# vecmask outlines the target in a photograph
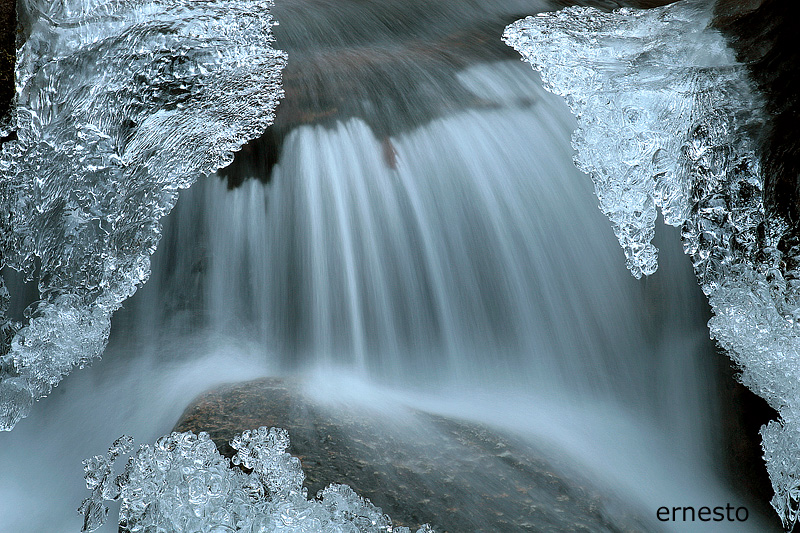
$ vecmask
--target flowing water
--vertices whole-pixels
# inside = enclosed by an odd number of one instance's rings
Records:
[[[321,398],[349,397],[368,403],[379,397],[425,410],[481,421],[525,436],[573,457],[576,470],[595,478],[651,517],[659,505],[717,505],[735,501],[719,482],[719,411],[715,398],[718,363],[705,328],[707,309],[674,233],[661,244],[661,269],[647,280],[635,281],[625,269],[623,255],[593,196],[589,179],[574,169],[569,138],[575,124],[562,102],[542,90],[536,74],[495,45],[461,44],[462,32],[490,33],[514,16],[538,10],[539,2],[508,1],[490,9],[481,2],[371,2],[287,1],[275,7],[277,45],[290,53],[285,109],[280,109],[271,146],[281,150],[274,167],[237,162],[225,177],[242,185],[229,190],[226,180],[211,175],[183,194],[167,220],[150,281],[115,316],[111,342],[103,361],[70,377],[11,433],[0,436],[0,531],[78,531],[77,507],[84,495],[80,460],[100,452],[122,432],[148,443],[169,430],[192,397],[214,384],[271,375],[308,375]],[[256,160],[267,145],[250,148]]]

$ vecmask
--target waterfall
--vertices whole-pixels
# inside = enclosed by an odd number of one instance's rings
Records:
[[[209,262],[204,292],[210,328],[226,335],[235,330],[265,347],[267,357],[288,372],[349,373],[383,386],[440,391],[439,398],[484,394],[491,421],[503,410],[518,430],[538,423],[558,426],[558,417],[541,419],[541,404],[558,413],[565,425],[598,424],[588,419],[603,412],[598,430],[611,449],[626,435],[660,443],[666,453],[709,468],[718,439],[713,348],[707,339],[703,298],[692,286],[693,273],[676,240],[662,243],[662,260],[670,269],[640,284],[629,277],[611,231],[596,207],[589,180],[572,167],[569,136],[575,124],[564,106],[539,87],[537,78],[516,61],[480,65],[459,74],[463,85],[495,103],[498,109],[461,112],[389,139],[379,139],[363,121],[354,119],[328,127],[301,127],[289,134],[269,185],[255,180],[228,192],[222,182],[208,182],[192,193],[203,196]],[[486,407],[451,404],[451,414],[463,416]],[[387,161],[386,144],[394,153]],[[435,401],[417,407],[432,409]]]
[[[611,246],[614,237],[598,212],[587,180],[570,166],[569,134],[574,126],[566,110],[538,86],[522,64],[505,62],[477,67],[461,74],[465,86],[480,88],[480,81],[490,79],[502,93],[499,109],[465,112],[438,120],[406,134],[381,141],[362,120],[354,119],[330,127],[301,127],[289,134],[269,185],[253,180],[228,193],[220,181],[203,184],[202,196],[209,261],[204,294],[211,328],[224,332],[236,330],[264,341],[272,357],[291,370],[331,364],[384,380],[514,385],[576,397],[619,401],[649,410],[649,416],[673,412],[703,412],[700,383],[711,379],[699,360],[703,348],[702,311],[676,313],[656,308],[699,309],[686,290],[669,302],[656,302],[620,269],[620,253]],[[675,340],[664,339],[663,331],[675,328],[689,330]],[[393,161],[385,160],[386,143],[394,150]],[[653,387],[661,388],[662,399],[650,398]],[[683,435],[691,442],[703,429]],[[533,101],[523,106],[515,105],[523,96]],[[681,272],[691,281],[689,265]]]
[[[268,177],[251,169],[240,187],[231,189],[217,176],[204,177],[182,195],[166,220],[149,282],[116,313],[105,360],[63,382],[56,393],[4,439],[0,451],[0,531],[72,531],[80,528],[75,509],[84,495],[79,462],[125,432],[146,443],[167,432],[191,398],[214,384],[271,375],[303,375],[323,401],[357,391],[363,403],[379,397],[423,410],[473,420],[520,434],[572,458],[576,468],[652,516],[658,506],[735,502],[718,477],[719,413],[715,398],[718,375],[705,324],[708,311],[674,234],[660,242],[660,270],[645,280],[635,280],[624,270],[624,257],[592,191],[591,182],[573,167],[570,137],[576,123],[562,101],[543,90],[537,75],[521,62],[493,59],[454,69],[454,89],[441,100],[470,99],[471,105],[397,126],[390,118],[358,113],[317,124],[286,127],[277,163]],[[745,525],[759,530],[754,518]]]

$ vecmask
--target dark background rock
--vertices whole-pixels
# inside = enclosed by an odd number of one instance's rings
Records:
[[[283,427],[290,432],[292,454],[299,457],[307,477],[305,485],[311,495],[331,483],[345,483],[370,500],[400,524],[414,528],[428,522],[440,533],[478,531],[514,532],[533,531],[543,532],[658,531],[659,525],[637,515],[624,504],[581,481],[563,474],[570,468],[530,445],[479,425],[414,411],[388,417],[361,407],[336,408],[319,406],[305,397],[298,382],[264,379],[223,387],[200,396],[183,414],[174,431],[208,432],[220,450],[228,458],[236,452],[227,443],[243,430],[266,426]]]
[[[14,77],[16,30],[16,4],[15,0],[0,0],[0,121],[8,112],[15,92],[14,85]]]
[[[488,105],[463,87],[456,76],[459,70],[480,62],[519,58],[517,53],[499,39],[505,26],[523,15],[490,17],[485,20],[452,21],[406,7],[398,11],[391,1],[379,7],[377,2],[366,11],[378,11],[395,25],[394,32],[389,34],[381,18],[366,18],[359,32],[331,31],[338,36],[327,42],[304,42],[304,24],[315,25],[337,11],[338,5],[323,9],[318,4],[308,13],[293,11],[302,1],[274,5],[273,14],[281,24],[275,28],[276,46],[289,54],[290,59],[283,73],[284,97],[277,109],[275,122],[261,138],[251,141],[236,155],[232,164],[218,172],[234,188],[246,179],[255,178],[267,181],[279,157],[284,138],[295,128],[305,125],[332,127],[340,121],[357,118],[366,122],[378,137],[386,138],[420,126],[447,114]],[[426,5],[425,0],[414,0],[436,14],[435,2]]]
[[[730,366],[730,361],[726,356],[725,366],[722,370],[723,376],[728,376],[724,382],[720,392],[723,402],[721,426],[723,434],[723,451],[727,468],[724,474],[731,486],[747,504],[751,511],[756,510],[774,524],[776,530],[780,529],[780,522],[776,513],[769,503],[774,493],[764,462],[761,443],[760,428],[769,421],[778,419],[778,413],[763,399],[741,384],[735,376],[737,372]]]
[[[765,205],[769,214],[786,219],[791,229],[781,244],[782,252],[789,252],[800,240],[800,136],[798,132],[800,117],[800,99],[798,95],[800,48],[794,40],[795,22],[794,9],[797,4],[783,0],[754,0],[738,2],[719,0],[716,25],[725,33],[739,60],[748,65],[752,77],[764,99],[767,121],[761,131],[762,164],[766,190]]]

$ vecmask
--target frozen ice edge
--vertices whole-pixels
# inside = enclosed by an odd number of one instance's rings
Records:
[[[573,138],[576,166],[592,177],[602,211],[608,216],[626,256],[628,268],[636,278],[656,271],[656,250],[651,244],[658,207],[667,223],[681,227],[685,251],[691,258],[701,287],[709,299],[714,315],[709,324],[710,332],[740,369],[742,382],[769,402],[781,416],[762,428],[764,456],[775,494],[771,502],[787,529],[793,528],[800,516],[800,310],[800,283],[796,274],[776,245],[786,230],[784,221],[766,217],[763,201],[764,181],[751,132],[760,119],[760,100],[751,87],[744,67],[736,62],[723,37],[711,27],[708,3],[685,0],[669,6],[648,10],[621,9],[611,13],[575,7],[518,21],[507,28],[503,39],[540,73],[546,88],[564,98],[580,124]]]
[[[29,412],[33,402],[47,395],[75,366],[81,367],[102,354],[109,336],[111,315],[149,277],[150,259],[160,237],[160,219],[172,209],[180,189],[189,187],[197,178],[228,164],[242,144],[260,135],[274,121],[274,109],[282,96],[281,75],[287,55],[272,48],[270,0],[253,0],[193,2],[189,0],[113,0],[42,3],[33,0],[19,3],[25,18],[31,20],[30,35],[18,53],[16,105],[12,119],[19,140],[4,143],[0,155],[0,266],[10,267],[39,282],[40,300],[29,307],[25,324],[7,317],[10,298],[4,284],[0,288],[0,430],[9,430]]]
[[[82,504],[79,510],[84,516],[84,531],[94,531],[105,523],[108,512],[105,501],[121,500],[119,529],[133,533],[143,531],[185,531],[261,533],[283,532],[300,533],[411,533],[408,527],[393,526],[390,517],[345,485],[331,484],[309,501],[307,491],[302,485],[305,477],[299,459],[288,454],[289,440],[288,432],[282,429],[261,427],[237,436],[230,443],[237,452],[230,462],[220,454],[207,433],[174,433],[160,438],[154,445],[142,445],[131,457],[121,474],[114,476],[114,463],[119,456],[133,451],[133,439],[124,436],[114,442],[105,456],[96,456],[84,461],[85,480],[92,493]],[[434,533],[426,523],[415,533]]]

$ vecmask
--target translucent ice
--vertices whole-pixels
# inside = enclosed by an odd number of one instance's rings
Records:
[[[706,31],[709,15],[685,3],[678,8],[643,11],[627,9],[606,13],[590,8],[570,8],[521,20],[507,28],[504,39],[541,73],[546,88],[564,97],[578,120],[579,128],[572,139],[578,151],[575,160],[576,166],[592,176],[602,212],[608,216],[626,256],[628,267],[636,278],[655,272],[657,251],[650,242],[655,232],[656,207],[660,208],[667,223],[679,226],[688,214],[691,183],[677,163],[694,107],[697,86],[703,84],[705,69],[719,65],[730,65],[734,59],[718,32]]]
[[[109,512],[103,501],[121,500],[119,528],[132,533],[145,531],[202,532],[230,531],[268,533],[274,532],[311,533],[378,533],[383,532],[410,533],[409,528],[392,526],[390,517],[345,485],[330,485],[310,501],[302,484],[304,477],[299,460],[287,453],[290,438],[284,429],[262,427],[235,437],[231,444],[237,451],[231,463],[219,454],[208,434],[176,433],[160,438],[154,446],[142,445],[130,459],[121,475],[113,475],[113,464],[118,456],[132,450],[132,440],[125,436],[114,443],[106,456],[97,456],[84,461],[85,478],[92,495],[84,501],[79,510],[84,516],[84,531],[92,531],[103,525]],[[419,528],[418,533],[433,533],[427,525]]]
[[[0,265],[18,270],[30,279],[37,278],[41,298],[27,309],[25,323],[14,322],[7,315],[8,293],[0,287],[0,429],[10,430],[27,413],[32,401],[46,395],[75,365],[82,366],[103,352],[109,332],[111,314],[149,277],[149,259],[160,237],[160,220],[174,205],[179,190],[231,161],[233,152],[261,133],[273,121],[273,111],[281,95],[280,78],[286,55],[272,48],[270,0],[203,1],[179,0],[72,0],[45,2],[21,3],[23,21],[28,19],[30,33],[19,54],[16,72],[17,98],[13,123],[18,139],[4,143],[0,155]]]
[[[800,279],[797,269],[800,246],[777,246],[780,240],[791,243],[786,222],[766,216],[763,200],[764,181],[754,134],[763,122],[759,97],[753,93],[744,65],[738,64],[721,35],[711,27],[708,2],[685,0],[666,7],[648,10],[621,9],[608,14],[591,8],[574,7],[521,20],[507,28],[504,39],[540,72],[546,87],[565,98],[580,124],[573,138],[577,166],[592,176],[602,210],[610,219],[635,277],[655,271],[657,254],[651,243],[657,206],[668,223],[682,226],[682,240],[715,315],[709,322],[711,334],[724,347],[740,369],[742,382],[764,398],[780,413],[780,419],[762,428],[765,457],[775,493],[772,503],[789,530],[797,523],[800,512]]]

